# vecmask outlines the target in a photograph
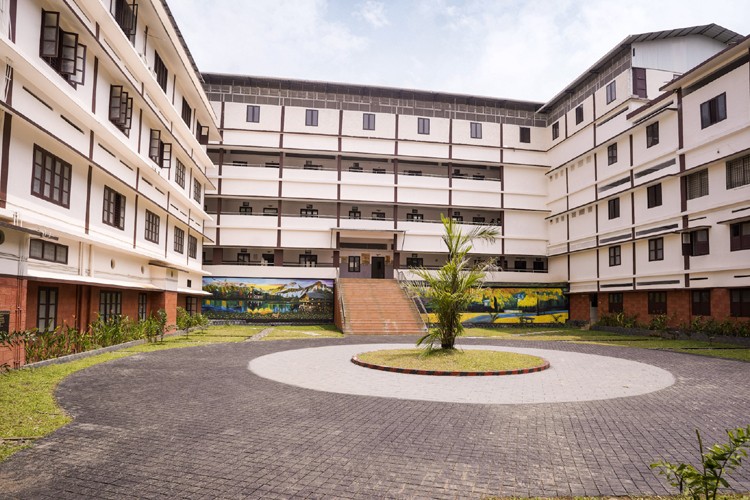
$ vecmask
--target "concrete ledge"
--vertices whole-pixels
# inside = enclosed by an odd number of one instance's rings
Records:
[[[453,371],[431,370],[422,370],[393,367],[368,363],[361,360],[355,355],[351,358],[351,362],[362,367],[389,372],[408,374],[438,376],[470,377],[483,376],[497,376],[525,374],[539,372],[550,368],[550,363],[544,359],[544,364],[530,368],[511,370],[487,371]]]

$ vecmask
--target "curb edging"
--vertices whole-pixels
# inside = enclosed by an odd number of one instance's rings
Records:
[[[540,372],[550,368],[550,364],[547,360],[542,358],[545,364],[529,368],[510,370],[488,371],[454,371],[432,370],[423,370],[403,368],[380,365],[364,362],[355,355],[351,358],[351,362],[359,366],[372,369],[395,373],[421,375],[440,376],[474,377],[479,376],[493,376],[516,375]]]

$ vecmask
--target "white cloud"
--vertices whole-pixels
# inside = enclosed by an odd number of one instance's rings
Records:
[[[363,19],[373,27],[376,28],[382,27],[390,24],[385,11],[385,6],[383,2],[372,0],[366,0],[360,7],[359,11],[355,14],[359,17]]]

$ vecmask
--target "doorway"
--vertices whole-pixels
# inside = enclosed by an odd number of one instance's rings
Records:
[[[372,257],[371,262],[371,278],[376,279],[385,279],[385,257]]]

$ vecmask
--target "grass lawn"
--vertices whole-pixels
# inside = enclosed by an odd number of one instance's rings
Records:
[[[464,335],[466,337],[481,337],[525,340],[584,341],[647,340],[651,340],[652,337],[637,336],[631,335],[563,328],[466,328]]]
[[[204,332],[191,332],[189,336],[179,335],[166,337],[162,342],[148,343],[61,364],[28,369],[15,370],[0,374],[0,431],[0,462],[13,453],[31,445],[35,439],[46,435],[68,423],[71,419],[56,403],[53,393],[59,382],[69,375],[90,366],[138,353],[219,343],[239,342],[259,332],[263,327],[253,326],[210,327]]]
[[[360,353],[357,356],[361,361],[378,365],[410,369],[448,371],[490,371],[511,370],[536,367],[545,364],[544,359],[534,356],[507,352],[483,350],[435,350],[428,353],[423,349],[391,349]]]
[[[621,496],[615,497],[611,496],[597,497],[538,497],[528,498],[524,500],[607,500],[611,499],[624,500],[689,500],[693,498],[688,495],[652,496],[643,496],[638,495],[634,496]],[[721,494],[716,497],[722,500],[750,500],[750,495],[746,494]],[[483,500],[521,500],[520,497],[507,497],[492,496],[488,497],[483,497]]]
[[[328,325],[287,325],[274,327],[270,333],[261,339],[263,340],[279,340],[308,338],[343,338],[343,334],[338,329],[335,325],[326,324]]]

